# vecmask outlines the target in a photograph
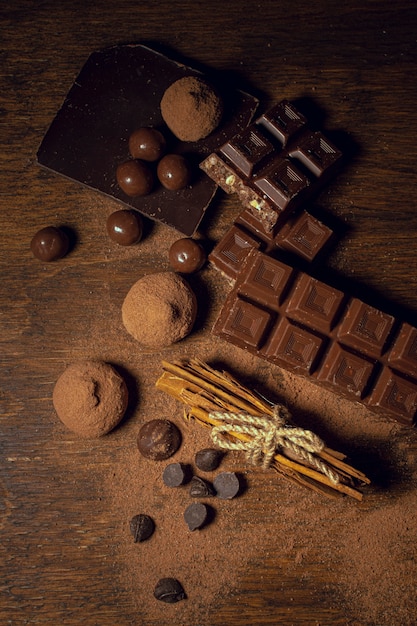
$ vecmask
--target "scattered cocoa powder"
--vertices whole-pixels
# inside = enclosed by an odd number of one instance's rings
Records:
[[[114,522],[114,532],[108,542],[115,552],[114,566],[118,589],[133,607],[130,621],[121,610],[119,624],[206,626],[235,623],[239,614],[242,624],[302,624],[306,626],[323,626],[414,626],[417,607],[415,589],[417,554],[417,433],[370,414],[364,408],[279,369],[209,335],[216,313],[215,303],[221,302],[229,287],[208,267],[203,276],[212,300],[204,319],[205,340],[197,333],[161,352],[132,347],[128,335],[123,330],[119,314],[123,296],[130,279],[139,248],[109,248],[104,230],[100,247],[107,250],[104,261],[97,255],[95,275],[102,271],[101,288],[93,281],[80,284],[80,291],[95,311],[72,341],[73,356],[91,355],[124,364],[140,386],[140,402],[136,411],[105,443],[109,455],[108,474],[97,473],[97,490]],[[333,501],[297,486],[273,472],[248,467],[240,454],[229,454],[220,469],[240,472],[248,483],[245,492],[236,499],[219,503],[214,521],[204,529],[190,533],[183,522],[183,506],[190,501],[187,486],[175,491],[162,484],[163,462],[155,463],[142,457],[135,446],[138,429],[145,420],[167,416],[177,422],[183,433],[183,445],[171,461],[192,463],[198,449],[213,446],[207,429],[182,419],[182,407],[166,395],[155,391],[154,384],[161,371],[161,358],[176,359],[198,357],[214,365],[221,365],[266,396],[287,404],[296,424],[313,429],[331,446],[350,455],[354,465],[368,474],[373,481],[361,504],[345,498]],[[158,225],[139,246],[143,266],[162,271],[168,268],[167,251],[178,236]],[[155,583],[163,576],[173,576],[182,582],[188,597],[175,605],[164,605],[153,597]],[[135,545],[128,526],[132,516],[143,511],[155,518],[155,534],[146,542]],[[86,213],[88,219],[97,222],[88,226],[100,235],[103,218],[97,210]],[[49,286],[58,296],[62,289],[61,275],[52,276]],[[78,280],[77,268],[68,267],[68,279]],[[70,468],[76,478],[80,471],[78,456]],[[97,242],[83,244],[96,255]],[[56,459],[57,466],[65,460],[60,453]],[[94,478],[94,464],[89,469],[89,478]],[[213,480],[216,471],[203,477]]]
[[[128,391],[124,380],[109,363],[90,361],[80,361],[69,366],[61,375],[55,385],[53,393],[53,404],[59,418],[70,430],[83,437],[99,437],[108,433],[120,422],[126,410],[128,402]]]
[[[200,78],[191,76],[187,76],[176,81],[165,91],[160,104],[162,117],[167,125],[176,137],[183,141],[197,141],[206,137],[215,130],[221,120],[223,108],[221,98],[209,84]]]
[[[145,275],[131,287],[122,305],[122,317],[125,328],[136,340],[145,345],[153,347],[167,346],[184,338],[190,332],[195,321],[197,310],[197,303],[195,295],[188,283],[181,277],[173,272],[161,272],[161,273]]]

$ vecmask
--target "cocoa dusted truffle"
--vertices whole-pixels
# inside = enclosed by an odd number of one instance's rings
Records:
[[[72,364],[63,372],[56,382],[53,392],[53,404],[59,418],[68,428],[80,436],[87,438],[97,438],[111,431],[121,420],[126,410],[128,402],[128,391],[124,380],[110,364],[99,361],[81,361]]]
[[[170,345],[184,338],[190,333],[195,321],[197,310],[197,303],[195,295],[188,283],[180,276],[173,272],[162,272],[146,275],[140,279],[131,287],[122,305],[122,320],[126,329],[138,342],[150,347],[162,347]]]
[[[187,76],[176,81],[167,88],[161,100],[160,107],[163,119],[174,135],[180,140],[192,142],[198,141],[206,137],[218,127],[224,110],[221,98],[213,88],[201,78],[193,76]]]

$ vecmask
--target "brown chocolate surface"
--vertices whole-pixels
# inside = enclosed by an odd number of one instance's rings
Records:
[[[199,72],[174,61],[142,45],[122,45],[95,52],[90,56],[70,90],[42,142],[37,155],[39,164],[105,194],[153,219],[173,227],[190,236],[197,228],[216,190],[216,184],[197,169],[197,164],[207,155],[249,124],[258,104],[257,99],[243,92],[222,90],[225,112],[220,126],[204,140],[197,142],[181,142],[173,136],[163,122],[159,106],[165,90],[175,81],[185,76],[200,76]],[[149,126],[155,127],[162,131],[167,140],[170,152],[186,155],[197,171],[191,185],[177,191],[167,190],[158,184],[147,196],[131,198],[116,183],[116,167],[129,158],[129,138],[136,129]]]
[[[406,424],[413,424],[417,411],[417,328],[375,308],[366,303],[252,248],[240,265],[236,283],[225,302],[214,327],[214,334],[291,372],[310,377],[314,381],[345,397],[361,402],[370,409]]]

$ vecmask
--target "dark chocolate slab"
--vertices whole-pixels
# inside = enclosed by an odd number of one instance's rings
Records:
[[[238,257],[234,269],[236,278],[235,283],[224,304],[213,329],[214,334],[270,362],[298,375],[302,375],[340,395],[362,403],[370,409],[406,424],[414,424],[417,413],[417,328],[376,309],[368,304],[283,263],[252,247],[242,258]]]
[[[243,131],[250,122],[257,108],[258,100],[244,92],[228,90],[222,84],[220,87],[225,106],[225,112],[220,126],[207,138],[198,142],[182,142],[174,138],[163,123],[159,103],[167,87],[180,78],[190,75],[202,76],[200,72],[176,62],[145,46],[137,44],[117,46],[93,53],[86,62],[45,136],[37,153],[38,164],[102,193],[131,208],[135,208],[148,217],[173,227],[188,236],[194,234],[218,186],[198,168],[199,162],[237,133]],[[158,127],[167,137],[170,151],[186,155],[194,165],[194,176],[191,186],[178,191],[168,191],[158,184],[148,196],[129,198],[117,185],[115,175],[117,165],[129,158],[128,140],[133,131],[144,126]]]

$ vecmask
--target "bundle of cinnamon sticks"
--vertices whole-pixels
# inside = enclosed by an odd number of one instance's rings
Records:
[[[191,418],[203,425],[217,431],[222,428],[222,420],[218,418],[220,414],[251,417],[273,420],[276,413],[276,405],[254,391],[247,388],[243,385],[228,372],[216,370],[200,360],[195,359],[180,363],[162,362],[164,372],[156,382],[156,388],[171,395],[185,405],[184,415],[187,419]],[[299,484],[331,497],[346,495],[361,501],[363,496],[358,487],[371,483],[364,473],[347,464],[345,455],[329,448],[323,443],[319,450],[307,454],[305,459],[302,455],[295,455],[290,448],[278,445],[272,457],[271,468]],[[252,437],[244,429],[234,428],[233,424],[227,429],[226,440],[245,442],[250,445]],[[290,434],[295,426],[292,420],[283,426]],[[304,431],[309,435],[316,436],[310,431]]]

